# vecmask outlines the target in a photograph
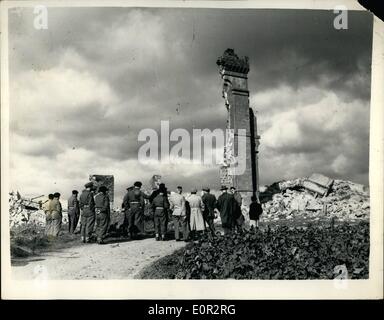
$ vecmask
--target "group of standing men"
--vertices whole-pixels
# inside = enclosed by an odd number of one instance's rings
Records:
[[[241,231],[243,227],[244,219],[241,211],[242,197],[232,186],[229,193],[226,186],[221,187],[221,195],[216,199],[215,195],[211,194],[209,187],[204,187],[202,196],[197,195],[197,188],[192,189],[190,195],[186,197],[183,194],[183,188],[179,185],[176,192],[169,192],[163,183],[149,195],[145,194],[141,189],[142,185],[141,181],[136,181],[133,186],[127,188],[127,192],[123,199],[122,208],[124,212],[124,221],[123,225],[124,233],[132,239],[137,239],[138,233],[144,233],[145,201],[149,200],[150,214],[154,223],[156,241],[166,240],[167,227],[169,218],[172,217],[176,241],[188,241],[196,239],[201,232],[208,231],[211,236],[215,236],[214,219],[220,214],[224,234],[228,234],[235,230]],[[71,196],[68,200],[68,223],[69,233],[74,233],[80,219],[80,228],[81,238],[84,243],[90,242],[96,224],[97,243],[103,244],[109,227],[110,217],[110,200],[107,193],[108,188],[104,186],[96,187],[93,182],[85,183],[85,188],[78,199],[78,190],[73,190]],[[62,208],[59,200],[60,193],[49,194],[49,199],[44,205],[44,210],[46,214],[46,234],[51,237],[57,237],[61,229],[62,217]],[[253,196],[250,211],[251,219],[258,220],[259,212],[261,207]]]
[[[213,235],[214,233],[213,221],[214,217],[214,204],[216,200],[214,196],[210,194],[208,188],[205,189],[206,195],[202,197],[196,195],[197,189],[192,190],[190,196],[186,198],[182,195],[183,191],[182,187],[178,186],[176,192],[169,192],[163,183],[159,184],[158,189],[153,191],[151,195],[147,195],[141,191],[142,182],[135,182],[134,186],[127,188],[127,192],[123,200],[122,207],[125,213],[126,231],[132,239],[136,238],[137,234],[144,231],[144,208],[146,198],[149,202],[149,213],[153,219],[156,241],[166,240],[167,227],[170,216],[172,216],[174,227],[176,241],[181,241],[180,233],[183,233],[183,241],[188,241],[196,236],[196,233],[205,229],[205,220],[207,223]]]
[[[204,187],[202,196],[197,195],[197,189],[192,189],[190,195],[186,197],[183,194],[183,190],[182,186],[178,186],[176,192],[168,192],[164,184],[160,184],[157,190],[153,191],[151,195],[147,195],[141,190],[142,182],[136,182],[132,187],[127,188],[127,192],[124,197],[122,207],[125,213],[125,224],[126,232],[130,238],[135,239],[138,233],[143,232],[144,228],[144,215],[145,199],[149,200],[150,208],[150,213],[153,218],[155,233],[155,237],[157,241],[166,240],[167,227],[169,218],[172,217],[174,228],[176,241],[187,241],[197,238],[202,231],[208,231],[211,236],[215,237],[215,231],[214,220],[219,212],[221,219],[225,235],[229,233],[233,230],[241,230],[244,222],[244,218],[241,211],[242,199],[240,195],[233,186],[228,194],[228,189],[225,185],[221,189],[222,193],[217,200],[215,195],[211,194],[209,187]],[[181,232],[183,236],[181,239]]]
[[[85,188],[82,192],[78,200],[78,190],[73,190],[71,196],[68,200],[68,229],[69,233],[74,233],[76,229],[77,225],[80,219],[80,228],[81,238],[84,243],[90,242],[96,223],[96,231],[97,241],[99,244],[103,244],[109,227],[110,211],[110,201],[107,193],[108,189],[104,186],[99,187],[97,191],[93,183],[91,182],[85,184]],[[60,232],[62,223],[62,207],[60,201],[59,202],[60,194],[58,193],[48,195],[49,200],[43,205],[43,209],[46,215],[46,235],[53,238],[58,236]],[[80,216],[80,209],[81,211],[81,219]]]
[[[48,195],[48,201],[43,204],[43,210],[46,216],[46,229],[45,231],[48,238],[53,238],[57,237],[60,231],[62,223],[62,207],[60,201],[59,202],[60,197],[60,193],[56,192],[56,193]]]

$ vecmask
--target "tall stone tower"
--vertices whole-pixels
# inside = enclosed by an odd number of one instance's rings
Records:
[[[260,138],[257,134],[257,122],[252,109],[249,105],[248,76],[249,68],[248,57],[238,57],[235,53],[233,49],[227,49],[221,57],[217,60],[217,64],[220,68],[220,72],[223,82],[223,96],[228,113],[227,124],[227,129],[233,129],[235,133],[235,138],[233,142],[235,155],[238,155],[238,129],[245,129],[246,147],[245,172],[240,175],[234,175],[228,174],[228,166],[222,166],[220,174],[221,178],[221,183],[228,186],[234,186],[240,192],[248,195],[257,194],[259,187],[258,160],[258,147]],[[225,152],[228,152],[228,140]],[[226,158],[227,154],[223,156]]]

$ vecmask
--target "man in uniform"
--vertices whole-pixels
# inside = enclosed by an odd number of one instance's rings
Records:
[[[50,204],[51,220],[51,234],[49,234],[53,237],[57,237],[59,234],[61,229],[62,221],[62,208],[61,204],[59,200],[60,196],[60,193],[56,192],[55,194],[54,192],[54,198]]]
[[[74,233],[75,230],[77,226],[80,215],[80,211],[79,202],[77,197],[78,195],[78,191],[73,189],[71,197],[68,200],[68,217],[69,233]]]
[[[219,211],[224,232],[225,235],[230,234],[234,226],[234,207],[235,209],[234,200],[235,202],[233,195],[228,194],[227,190],[229,189],[225,186],[222,186],[221,189],[222,193],[219,197],[216,203],[216,209]]]
[[[175,232],[175,240],[180,242],[180,227],[183,234],[183,239],[186,240],[188,239],[189,233],[188,223],[186,217],[186,211],[185,204],[186,200],[182,194],[182,186],[177,186],[177,192],[172,192],[169,198],[170,208],[172,212],[172,216]]]
[[[48,200],[43,204],[42,208],[46,216],[46,223],[45,234],[48,236],[50,236],[52,232],[51,227],[52,229],[51,221],[52,223],[51,212],[51,203],[54,198],[54,196],[53,194],[49,194],[48,196]]]
[[[169,206],[169,202],[167,196],[167,191],[164,185],[160,186],[159,187],[157,195],[153,199],[151,205],[154,215],[154,221],[156,237],[156,241],[162,240],[165,241],[166,237],[168,219],[167,218]]]
[[[123,206],[125,211],[126,219],[128,222],[128,227],[129,237],[132,239],[136,239],[138,233],[144,231],[143,221],[145,201],[145,194],[141,190],[142,183],[140,181],[136,181],[132,189],[128,191],[123,200]]]
[[[82,191],[82,193],[80,196],[80,209],[82,210],[81,219],[81,238],[84,243],[90,242],[90,238],[93,232],[94,227],[95,223],[95,207],[93,191],[94,190],[94,186],[92,182],[88,182],[85,186],[86,189]]]
[[[95,195],[94,199],[95,203],[96,223],[96,228],[97,242],[100,244],[105,244],[104,240],[108,231],[110,215],[110,200],[107,194],[107,187],[103,186],[99,186],[99,192]]]
[[[212,236],[214,237],[215,235],[215,229],[214,225],[215,211],[216,199],[215,195],[211,194],[210,193],[210,188],[206,187],[202,189],[204,193],[202,197],[202,198],[204,205],[203,217],[208,226]]]

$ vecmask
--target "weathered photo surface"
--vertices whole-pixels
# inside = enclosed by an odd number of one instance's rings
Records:
[[[32,6],[8,8],[9,138],[9,177],[8,186],[11,275],[14,280],[115,280],[138,279],[317,280],[370,279],[370,225],[371,207],[369,178],[371,73],[373,34],[373,15],[369,12],[348,10],[344,7],[324,10],[278,9],[135,7],[55,7]]]

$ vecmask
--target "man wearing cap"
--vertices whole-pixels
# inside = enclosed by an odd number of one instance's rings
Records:
[[[108,231],[110,214],[110,200],[107,194],[107,187],[103,186],[99,186],[99,192],[95,195],[94,199],[95,203],[96,223],[96,228],[97,242],[100,244],[105,244],[104,240]]]
[[[224,230],[224,234],[230,234],[233,228],[234,224],[234,211],[233,213],[235,206],[234,201],[235,201],[234,197],[227,192],[228,188],[226,186],[222,186],[221,189],[222,193],[219,197],[216,203],[216,208],[220,213],[221,220],[223,229]]]
[[[174,226],[175,232],[175,240],[180,242],[180,227],[183,234],[183,240],[187,240],[189,234],[189,230],[187,221],[186,216],[185,199],[182,193],[182,186],[177,186],[177,192],[172,192],[169,198],[170,208],[172,212],[172,218]]]
[[[144,231],[143,219],[144,213],[145,199],[145,194],[141,190],[142,183],[140,181],[136,181],[132,189],[128,190],[128,191],[123,200],[123,206],[125,213],[126,219],[128,223],[128,229],[129,235],[131,239],[136,239],[138,233]]]
[[[79,202],[77,197],[78,195],[78,191],[73,189],[71,197],[68,200],[68,221],[69,233],[74,233],[75,230],[77,226],[80,215],[80,211]]]
[[[191,195],[185,199],[189,202],[190,210],[190,224],[191,236],[192,238],[196,238],[197,234],[198,233],[205,230],[205,224],[204,219],[202,213],[204,210],[204,204],[201,197],[197,195],[197,190],[198,189],[194,188],[191,191]]]
[[[90,183],[85,184],[85,189],[80,196],[80,208],[82,212],[81,215],[81,238],[84,243],[90,242],[90,238],[93,232],[94,227],[95,223],[95,206],[93,190],[94,190],[94,186],[92,182],[88,182]]]
[[[202,202],[203,200],[204,206],[203,217],[208,226],[212,236],[215,236],[215,229],[214,225],[215,211],[216,199],[215,195],[211,194],[210,193],[210,188],[204,186],[203,191],[204,193],[202,197]]]
[[[166,239],[167,225],[168,221],[167,217],[169,208],[170,207],[169,202],[167,196],[167,190],[164,185],[160,185],[156,196],[152,199],[151,207],[153,211],[154,217],[154,222],[156,237],[156,241],[162,240],[165,241]]]
[[[242,208],[241,210],[242,202],[242,198],[240,194],[240,192],[239,194],[234,186],[233,185],[230,189],[230,191],[234,198],[234,225],[235,229],[239,230],[240,231],[242,230],[244,222],[244,217],[242,214]]]
[[[56,192],[55,194],[54,192],[54,198],[51,203],[50,205],[51,217],[51,231],[50,235],[53,237],[57,237],[59,234],[61,229],[62,221],[62,208],[61,204],[59,200],[60,196],[60,193]]]

